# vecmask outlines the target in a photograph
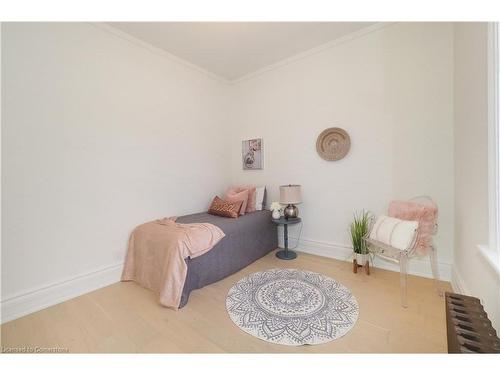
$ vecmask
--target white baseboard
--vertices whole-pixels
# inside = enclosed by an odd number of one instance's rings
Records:
[[[103,268],[74,277],[70,279],[64,280],[33,290],[13,296],[9,296],[1,301],[1,322],[4,323],[57,304],[84,294],[120,281],[121,274],[123,267],[123,262]]]
[[[120,281],[123,263],[116,264],[68,279],[13,296],[9,296],[1,301],[1,322],[4,323],[68,300]],[[349,246],[306,239],[301,239],[296,249],[310,254],[347,261],[351,258],[352,250]],[[467,291],[455,268],[452,275],[450,263],[439,263],[440,278],[447,281],[451,279],[453,290],[466,295]],[[428,259],[412,259],[409,263],[409,274],[425,277],[432,277]],[[398,265],[376,258],[374,267],[395,271],[399,271]],[[290,241],[292,246],[297,240],[291,237]]]
[[[470,295],[470,291],[468,287],[467,287],[456,266],[454,266],[452,270],[451,279],[451,285],[454,292],[459,294]]]
[[[300,239],[296,249],[303,252],[315,255],[346,261],[350,260],[352,255],[352,248],[346,245],[325,242],[306,239]],[[414,275],[423,277],[432,278],[432,273],[428,256],[423,258],[424,259],[412,258],[409,262],[408,273]],[[399,272],[399,265],[395,263],[378,258],[375,258],[374,263],[375,267],[389,270]],[[438,264],[439,268],[440,279],[444,281],[450,281],[451,277],[451,264],[441,262]],[[296,243],[297,239],[290,237],[289,241],[292,246]]]

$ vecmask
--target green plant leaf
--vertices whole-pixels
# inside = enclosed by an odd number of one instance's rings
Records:
[[[354,218],[353,222],[349,226],[349,231],[353,249],[355,253],[363,254],[367,254],[368,251],[364,237],[368,234],[370,223],[372,216],[370,212],[364,210],[360,212],[355,212],[353,216]]]

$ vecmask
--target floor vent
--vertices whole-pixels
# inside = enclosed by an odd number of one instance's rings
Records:
[[[500,353],[500,341],[479,299],[468,296],[446,292],[445,294],[446,306],[448,353]]]

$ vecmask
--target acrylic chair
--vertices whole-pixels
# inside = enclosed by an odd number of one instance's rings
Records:
[[[400,250],[381,242],[371,239],[369,233],[365,238],[370,253],[385,260],[391,261],[399,264],[400,268],[401,303],[403,307],[407,308],[407,281],[408,263],[411,258],[418,257],[429,256],[436,289],[439,295],[443,295],[440,287],[437,255],[437,251],[433,241],[433,237],[437,232],[437,206],[429,196],[421,196],[410,199],[408,202],[391,202],[389,209],[389,216],[404,220],[415,220],[420,222],[407,249]],[[402,210],[397,208],[402,206],[406,208]]]

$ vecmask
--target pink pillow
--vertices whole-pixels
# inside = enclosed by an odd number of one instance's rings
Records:
[[[239,193],[246,190],[248,191],[248,200],[245,212],[252,212],[256,211],[256,186],[250,185],[247,186],[243,185],[241,186],[233,186],[228,189],[227,194],[234,194]]]
[[[389,206],[389,216],[404,220],[414,220],[419,222],[417,237],[417,242],[416,249],[419,254],[424,255],[428,252],[429,247],[432,243],[432,236],[435,230],[435,224],[437,221],[438,210],[436,205],[425,205],[409,201],[392,201]]]
[[[248,198],[249,192],[248,190],[243,190],[243,191],[236,193],[232,193],[228,192],[225,197],[225,200],[229,202],[237,202],[241,201],[243,202],[241,205],[239,213],[240,215],[244,215],[245,214],[248,202]]]

